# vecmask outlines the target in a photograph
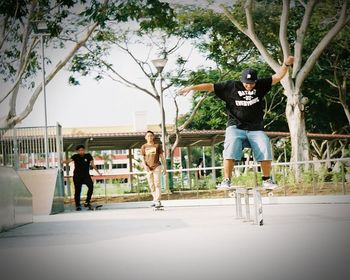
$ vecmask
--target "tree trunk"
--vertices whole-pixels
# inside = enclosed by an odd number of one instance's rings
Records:
[[[287,98],[286,115],[289,128],[290,132],[292,151],[291,160],[289,161],[300,161],[309,160],[309,145],[306,132],[305,116],[300,99],[301,94],[299,90],[294,90],[296,91],[286,94]]]

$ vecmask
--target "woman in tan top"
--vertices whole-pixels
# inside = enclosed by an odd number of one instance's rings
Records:
[[[166,163],[162,147],[159,143],[155,143],[154,138],[155,140],[155,134],[151,131],[147,131],[145,138],[147,142],[146,144],[142,145],[141,150],[142,160],[143,166],[147,174],[147,178],[148,182],[153,198],[153,202],[152,207],[161,207],[161,189],[160,182],[161,170],[161,166],[160,159],[162,162],[163,170],[163,174],[166,175]]]

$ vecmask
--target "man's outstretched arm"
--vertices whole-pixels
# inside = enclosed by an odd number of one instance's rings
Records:
[[[184,87],[177,92],[181,95],[187,95],[189,92],[194,91],[210,91],[208,92],[214,91],[214,84],[212,83],[205,83],[201,84]]]
[[[272,76],[272,85],[278,84],[277,83],[281,80],[282,80],[284,76],[285,76],[288,71],[288,67],[293,65],[294,61],[294,57],[290,55],[280,68],[279,71]]]
[[[66,160],[62,160],[61,163],[64,164],[69,164],[74,160],[70,159],[64,159]]]
[[[90,163],[90,165],[98,174],[99,175],[101,176],[102,174],[97,167],[94,162],[94,161],[93,159]]]

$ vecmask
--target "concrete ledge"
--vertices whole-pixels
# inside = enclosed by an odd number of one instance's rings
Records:
[[[63,202],[64,198],[63,197],[62,191],[60,191],[59,178],[60,175],[58,169],[51,169],[49,170],[28,170],[18,171],[18,173],[27,187],[33,195],[33,211],[34,215],[47,215],[64,211]]]
[[[14,169],[7,167],[0,167],[0,232],[8,230],[28,223],[32,223],[33,221],[32,195]]]

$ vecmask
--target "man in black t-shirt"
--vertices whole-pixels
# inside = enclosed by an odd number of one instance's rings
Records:
[[[102,175],[97,168],[94,163],[93,158],[90,153],[85,153],[85,147],[82,145],[78,145],[76,148],[77,153],[73,155],[70,159],[63,161],[64,164],[68,164],[74,161],[73,183],[74,181],[75,192],[74,196],[76,208],[77,212],[81,210],[81,206],[80,202],[82,185],[85,184],[88,188],[87,196],[84,205],[86,207],[91,207],[90,203],[93,192],[93,182],[89,172],[91,167],[96,170],[99,175]]]
[[[224,180],[217,188],[229,188],[231,185],[231,178],[235,160],[241,160],[243,147],[250,147],[252,148],[255,159],[261,163],[263,187],[267,189],[274,189],[278,185],[270,179],[272,156],[272,149],[269,139],[263,130],[264,101],[264,97],[270,90],[272,85],[276,84],[285,76],[288,71],[288,67],[292,65],[294,61],[294,56],[289,56],[277,72],[270,77],[262,79],[258,79],[256,70],[250,68],[243,71],[240,81],[228,81],[214,84],[208,83],[185,87],[178,92],[184,95],[192,91],[213,91],[215,95],[226,103],[226,107],[228,118],[227,126],[225,136],[224,150],[223,154],[224,160]]]

